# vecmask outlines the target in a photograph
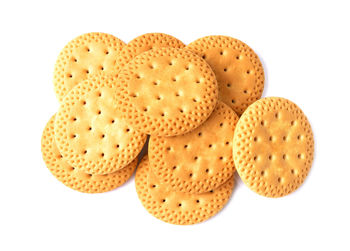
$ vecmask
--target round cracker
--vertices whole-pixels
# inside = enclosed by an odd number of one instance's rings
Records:
[[[117,72],[128,63],[132,59],[138,55],[146,51],[156,48],[166,47],[179,48],[184,48],[185,44],[176,38],[170,35],[162,33],[149,33],[141,35],[135,38],[131,41],[122,49],[118,58],[118,62],[116,65]]]
[[[262,65],[256,53],[247,45],[241,41],[227,36],[208,36],[196,40],[188,45],[186,48],[193,51],[205,59],[214,71],[218,82],[219,90],[219,99],[226,103],[228,105],[239,115],[241,115],[247,107],[261,97],[264,87],[264,73]]]
[[[209,65],[202,59],[193,53],[187,50],[172,48],[164,48],[154,49],[143,53],[137,56],[132,60],[119,72],[118,76],[116,97],[120,105],[121,110],[125,119],[136,129],[140,131],[151,135],[168,136],[183,134],[197,127],[207,119],[215,107],[218,95],[217,84],[215,76]]]
[[[279,197],[284,196],[294,191],[303,183],[310,169],[313,160],[314,146],[313,134],[309,123],[305,115],[299,107],[287,99],[275,97],[261,99],[254,103],[244,112],[239,121],[235,130],[233,150],[235,164],[238,172],[244,183],[252,190],[261,195],[269,197]]]
[[[232,109],[221,101],[219,101],[215,109],[211,115],[201,126],[186,134],[173,137],[167,137],[151,136],[149,146],[149,155],[153,170],[152,170],[160,181],[168,184],[173,190],[183,192],[197,194],[207,192],[218,187],[231,177],[235,171],[232,153],[232,140],[238,117]]]
[[[124,184],[132,175],[137,165],[137,158],[128,165],[122,169],[113,173],[104,175],[96,175],[87,173],[75,168],[68,164],[59,151],[56,145],[54,135],[54,127],[55,115],[53,115],[47,124],[43,132],[41,143],[42,156],[47,167],[54,176],[61,182],[68,187],[81,192],[88,193],[100,193],[110,191]]]
[[[82,82],[74,87],[65,97],[57,113],[55,123],[55,137],[58,148],[63,156],[69,164],[85,172],[95,174],[105,174],[114,172],[124,167],[137,157],[143,146],[146,140],[147,135],[135,130],[123,119],[117,108],[117,102],[114,96],[115,91],[113,87],[116,81],[116,75],[96,75]]]
[[[234,178],[232,177],[225,183],[218,188],[210,192],[197,195],[173,191],[171,187],[167,184],[159,182],[156,176],[152,173],[148,158],[146,155],[142,160],[137,169],[135,179],[137,194],[142,204],[150,214],[163,221],[174,224],[183,225],[195,224],[204,221],[218,213],[228,201],[232,192],[234,184]]]
[[[90,75],[102,72],[109,74],[116,71],[116,62],[119,54],[125,43],[113,35],[102,33],[93,32],[81,35],[70,41],[62,50],[59,55],[54,68],[54,78],[53,80],[56,96],[61,103],[64,97],[72,88],[83,80],[87,79]]]

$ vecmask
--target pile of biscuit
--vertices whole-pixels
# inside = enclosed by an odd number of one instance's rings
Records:
[[[116,37],[105,33],[86,33],[70,41],[59,54],[54,70],[54,88],[60,105],[56,114],[51,117],[44,130],[42,138],[42,154],[47,167],[56,178],[70,188],[87,193],[102,193],[116,188],[127,182],[137,167],[135,179],[137,193],[142,204],[152,215],[165,222],[184,225],[202,222],[220,211],[230,198],[234,185],[234,174],[236,170],[242,180],[252,191],[267,197],[280,197],[291,193],[302,184],[312,165],[314,146],[313,135],[309,122],[299,107],[287,99],[274,97],[260,99],[264,88],[264,73],[262,65],[256,53],[242,41],[226,36],[206,36],[186,45],[176,38],[167,34],[155,33],[144,34],[126,44]],[[148,154],[140,154],[142,149],[148,150]]]

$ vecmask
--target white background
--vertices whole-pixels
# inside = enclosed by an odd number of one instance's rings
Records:
[[[349,133],[350,83],[349,79],[350,63],[350,14],[346,2],[294,1],[290,3],[258,1],[179,1],[86,1],[42,1],[1,1],[0,8],[0,118],[0,143],[1,149],[0,168],[0,250],[178,250],[308,250],[349,250],[350,206],[350,161]],[[149,32],[165,32],[177,37],[187,44],[200,37],[212,34],[228,35],[244,41],[258,53],[264,65],[266,77],[264,96],[280,96],[292,100],[302,108],[311,122],[315,137],[315,160],[309,176],[299,190],[284,198],[270,199],[257,195],[244,186],[238,177],[232,198],[224,209],[216,216],[204,223],[192,226],[177,226],[164,223],[149,215],[138,200],[133,179],[119,189],[108,193],[91,195],[77,192],[65,187],[52,176],[43,163],[40,150],[40,141],[43,128],[50,117],[58,108],[52,85],[53,67],[58,54],[66,43],[81,33],[99,31],[113,34],[127,42],[139,35]]]

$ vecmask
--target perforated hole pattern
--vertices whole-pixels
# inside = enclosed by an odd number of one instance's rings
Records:
[[[92,43],[103,44],[106,48],[106,56],[110,57],[110,56],[114,57],[114,63],[115,63],[122,48],[124,47],[125,43],[116,37],[112,35],[104,33],[93,32],[81,35],[77,37],[71,41],[63,48],[58,57],[54,69],[54,76],[53,81],[55,89],[56,95],[59,101],[62,102],[64,97],[70,90],[73,86],[69,85],[66,80],[67,75],[70,79],[75,77],[69,72],[66,72],[66,66],[71,60],[80,65],[83,63],[77,60],[76,50],[80,49],[81,50],[86,49],[87,54],[89,51],[88,45]],[[105,70],[103,66],[99,66],[100,72]],[[84,70],[87,75],[90,73],[88,69]],[[85,65],[88,61],[86,59]],[[90,66],[86,65],[87,68]],[[113,59],[109,60],[113,61]],[[77,84],[78,82],[74,83]]]
[[[136,159],[124,168],[114,173],[103,175],[95,175],[83,172],[72,166],[67,163],[57,148],[54,137],[54,127],[55,115],[50,119],[45,128],[42,135],[41,144],[42,155],[45,163],[50,172],[60,181],[66,186],[78,191],[86,193],[100,193],[112,190],[122,185],[130,178],[136,167],[137,163],[137,159]]]
[[[173,137],[169,137],[151,136],[149,144],[149,156],[153,171],[157,176],[160,181],[168,184],[176,191],[198,194],[209,191],[223,184],[235,172],[232,154],[232,145],[231,143],[238,117],[230,107],[219,101],[214,111],[208,119],[200,126],[187,134]]]
[[[147,156],[145,156],[139,165],[135,177],[136,189],[139,198],[142,204],[150,214],[163,221],[174,224],[183,225],[195,224],[206,220],[214,215],[221,210],[228,200],[231,195],[234,184],[233,176],[224,184],[211,192],[198,195],[191,195],[179,192],[175,192],[166,185],[159,182],[155,182],[149,185],[151,170]]]
[[[105,87],[109,88],[113,88],[116,81],[116,75],[111,75],[99,74],[101,75],[96,75],[82,82],[72,89],[63,101],[56,116],[55,127],[55,138],[58,148],[69,164],[79,169],[89,173],[98,174],[104,174],[114,172],[129,164],[133,160],[135,159],[137,155],[141,150],[148,136],[135,130],[126,133],[132,134],[129,138],[132,140],[123,148],[119,148],[115,155],[109,158],[102,156],[102,152],[100,158],[93,160],[86,159],[85,152],[78,152],[71,145],[71,136],[67,130],[67,121],[70,117],[70,110],[73,105],[83,101],[80,99],[92,91]]]
[[[234,138],[234,146],[233,150],[236,167],[243,181],[254,191],[262,195],[270,197],[280,197],[289,194],[300,186],[305,179],[310,169],[313,160],[314,144],[313,135],[310,124],[300,108],[290,101],[285,99],[272,97],[273,98],[264,98],[256,102],[245,111],[237,125]],[[268,153],[269,145],[278,144],[279,148],[270,148],[274,150]],[[259,156],[256,151],[262,151]],[[258,144],[265,144],[264,148]],[[263,120],[264,116],[270,119]],[[272,124],[275,120],[276,126]],[[256,131],[265,133],[261,134]],[[277,123],[281,120],[281,124]],[[252,150],[256,146],[256,150]]]
[[[145,133],[153,135],[171,136],[183,134],[199,126],[202,122],[206,120],[215,107],[218,95],[217,84],[214,74],[206,62],[192,52],[180,49],[168,48],[162,48],[146,52],[136,57],[119,73],[117,83],[116,99],[119,103],[119,107],[125,119],[136,129]],[[169,103],[165,104],[168,108],[172,107],[178,111],[176,116],[169,117],[166,113],[160,113],[162,116],[150,116],[148,111],[141,110],[136,107],[136,101],[131,97],[135,95],[128,90],[129,81],[138,75],[138,68],[146,63],[163,56],[186,61],[199,71],[198,77],[202,79],[200,88],[202,95],[201,99],[195,102],[191,99],[191,109],[188,109],[187,112],[181,112],[177,103]],[[153,86],[154,79],[147,79],[142,83],[143,87],[148,85]],[[148,102],[154,102],[152,99]],[[162,97],[157,98],[162,100]]]
[[[221,93],[225,92],[225,98],[222,99],[225,103],[232,107],[237,114],[241,115],[247,107],[261,97],[264,87],[264,73],[262,65],[257,55],[248,45],[237,39],[226,36],[209,36],[200,38],[189,44],[186,48],[195,52],[206,60],[205,51],[215,48],[220,49],[220,55],[224,56],[223,51],[227,49],[238,51],[240,55],[247,57],[254,67],[253,71],[255,82],[253,89],[243,91],[243,95],[235,96],[234,92],[231,93],[230,89],[235,90],[238,83],[233,83],[231,79],[226,79],[224,83],[219,82],[219,92]],[[234,61],[240,60],[240,56],[238,56],[231,59]],[[241,74],[252,74],[249,69]],[[213,69],[219,70],[216,65],[213,65]],[[223,68],[224,73],[228,71],[228,68]],[[229,96],[230,92],[233,96]],[[243,88],[243,85],[238,87]]]
[[[185,44],[176,38],[170,35],[162,33],[147,33],[135,38],[126,45],[122,50],[118,59],[118,63],[116,66],[116,71],[119,72],[121,68],[125,66],[131,59],[145,51],[150,50],[154,48],[168,47],[177,48],[181,48],[185,47]]]

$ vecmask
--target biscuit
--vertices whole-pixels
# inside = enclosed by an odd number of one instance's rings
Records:
[[[304,181],[312,165],[314,149],[314,141],[311,127],[305,115],[299,107],[287,99],[275,97],[261,99],[250,106],[243,114],[237,124],[234,136],[233,147],[233,155],[236,168],[243,182],[253,191],[261,195],[269,197],[279,197],[287,195],[297,189]]]
[[[60,53],[56,62],[54,70],[54,80],[53,78],[55,92],[59,101],[62,102],[64,96],[77,84],[86,79],[90,75],[102,72],[107,73],[107,74],[116,71],[116,61],[119,54],[125,43],[116,37],[110,34],[93,32],[94,33],[88,33],[78,36],[67,44]]]
[[[91,77],[77,85],[65,96],[57,113],[55,123],[55,138],[58,148],[63,156],[69,164],[82,171],[93,174],[105,174],[114,172],[124,167],[137,157],[143,146],[148,136],[135,130],[123,119],[117,109],[117,103],[114,97],[115,90],[113,89],[116,79],[116,75],[108,75],[102,74]]]
[[[168,136],[183,134],[197,127],[207,119],[215,107],[218,95],[217,84],[215,76],[209,65],[201,58],[190,51],[176,48],[166,47],[147,51],[137,56],[126,65],[118,74],[116,97],[119,103],[122,114],[131,126],[140,131],[151,135]]]
[[[41,141],[42,156],[47,167],[54,176],[66,186],[78,191],[86,193],[100,193],[112,190],[124,184],[132,175],[137,165],[137,158],[128,165],[122,169],[113,173],[104,175],[95,175],[83,172],[69,165],[65,159],[63,158],[56,145],[54,137],[54,127],[55,115],[51,117],[44,130]]]
[[[218,82],[219,90],[219,99],[226,103],[228,105],[240,116],[249,105],[261,97],[264,87],[264,73],[262,65],[258,57],[254,51],[244,43],[236,39],[225,36],[208,36],[196,40],[188,45],[186,48],[193,51],[205,59],[214,71]]]
[[[121,51],[120,55],[117,60],[116,68],[118,72],[123,67],[132,59],[138,55],[146,51],[156,48],[166,47],[179,48],[184,48],[185,44],[176,38],[170,35],[162,33],[148,33],[142,35],[135,38],[127,44]]]
[[[232,177],[225,183],[218,188],[213,190],[210,192],[197,195],[173,191],[168,184],[161,183],[151,171],[151,168],[147,156],[145,156],[140,163],[136,172],[135,181],[137,194],[142,204],[150,214],[163,221],[174,224],[183,225],[195,224],[204,221],[218,213],[228,201],[232,192],[234,184],[234,178]]]
[[[161,182],[166,183],[175,191],[197,194],[207,192],[218,187],[231,177],[235,171],[232,153],[232,141],[236,124],[239,118],[232,109],[221,101],[219,101],[215,109],[209,118],[203,124],[187,134],[171,137],[151,136],[149,146],[149,157],[153,172]]]

